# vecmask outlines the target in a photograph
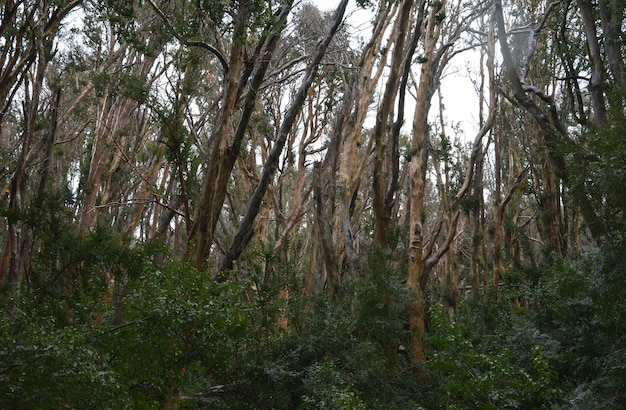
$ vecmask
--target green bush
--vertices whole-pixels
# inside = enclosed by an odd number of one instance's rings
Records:
[[[107,361],[107,354],[99,350],[94,342],[95,337],[88,325],[57,328],[52,317],[44,317],[36,319],[20,309],[16,309],[16,317],[2,320],[0,331],[0,400],[3,408],[26,409],[69,408],[94,408],[94,406],[105,408],[123,408],[131,403],[128,393],[123,386],[124,382]]]
[[[462,325],[451,320],[445,315],[441,306],[435,304],[430,311],[430,333],[427,339],[428,351],[428,360],[426,364],[431,384],[429,391],[428,408],[483,409],[527,408],[541,405],[557,393],[554,384],[556,373],[546,359],[544,347],[536,345],[532,349],[532,366],[528,369],[516,364],[511,350],[504,346],[495,351],[485,351],[473,345],[467,332]]]
[[[608,246],[587,251],[579,261],[558,260],[553,263],[551,271],[543,278],[538,287],[533,322],[540,331],[554,340],[559,348],[553,356],[556,370],[567,377],[562,380],[562,387],[567,393],[565,398],[572,408],[590,408],[588,404],[593,403],[592,408],[615,408],[615,403],[623,403],[626,399],[626,375],[622,361],[626,347],[626,255],[623,246]]]
[[[79,290],[75,291],[72,305],[41,295],[36,298],[26,297],[13,304],[12,315],[3,317],[0,330],[0,402],[12,408],[157,408],[168,402],[182,402],[184,396],[203,396],[214,391],[215,386],[235,381],[237,376],[232,374],[251,335],[249,324],[250,308],[243,296],[244,286],[234,283],[218,284],[186,263],[169,262],[160,268],[146,263],[143,273],[118,284],[121,288],[111,306],[104,307],[98,297],[80,306],[76,301]],[[57,319],[58,312],[64,312],[67,318],[61,321]],[[63,304],[59,309],[49,309],[54,304]],[[88,313],[76,314],[77,309]]]

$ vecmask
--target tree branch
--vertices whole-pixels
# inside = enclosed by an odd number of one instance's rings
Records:
[[[168,18],[160,8],[155,4],[153,0],[148,0],[148,1],[156,13],[159,15],[176,39],[186,46],[191,47],[197,47],[202,48],[208,51],[216,56],[220,62],[225,73],[229,70],[228,64],[225,58],[219,50],[212,46],[204,42],[198,41],[190,41],[185,39],[177,32]]]

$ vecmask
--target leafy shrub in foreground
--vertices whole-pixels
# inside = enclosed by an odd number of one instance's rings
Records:
[[[152,408],[183,402],[183,396],[207,392],[213,387],[235,378],[230,372],[235,368],[251,332],[248,326],[249,309],[242,294],[243,287],[235,283],[218,284],[186,263],[170,262],[160,269],[147,265],[143,273],[121,285],[125,289],[108,310],[102,311],[102,303],[97,298],[81,308],[91,311],[92,315],[71,315],[74,319],[59,323],[49,310],[25,301],[14,303],[12,316],[5,316],[0,324],[0,399],[3,408]],[[36,298],[50,304],[56,301]],[[102,313],[102,319],[96,319],[98,313]]]
[[[439,305],[434,305],[430,311],[430,333],[427,339],[429,360],[425,363],[431,379],[429,394],[429,408],[486,409],[527,408],[541,405],[552,398],[557,392],[553,386],[557,375],[546,359],[544,347],[536,345],[532,349],[532,369],[526,369],[516,364],[511,351],[504,347],[491,352],[486,352],[473,345],[463,327],[448,318]]]

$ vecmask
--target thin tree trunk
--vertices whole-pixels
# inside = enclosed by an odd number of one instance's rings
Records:
[[[46,190],[47,184],[51,170],[51,159],[53,154],[53,150],[57,127],[58,112],[61,95],[61,91],[59,88],[52,103],[51,112],[49,119],[50,122],[48,128],[45,138],[45,147],[42,168],[42,172],[36,198],[38,202],[42,202]]]
[[[314,56],[306,70],[304,80],[289,106],[279,129],[272,149],[263,167],[263,171],[258,184],[250,200],[248,207],[239,227],[220,265],[219,271],[223,272],[232,269],[233,264],[239,257],[253,236],[254,230],[254,222],[270,182],[277,168],[279,160],[288,136],[292,129],[294,122],[304,103],[310,87],[317,74],[319,64],[326,52],[327,48],[339,27],[343,19],[348,0],[342,0],[335,12],[331,26],[324,39],[319,43]]]
[[[470,272],[472,295],[476,299],[479,295],[479,291],[481,284],[481,274],[480,251],[485,243],[484,214],[485,210],[484,203],[484,160],[489,143],[486,148],[478,153],[476,160],[476,167],[475,176],[473,182],[470,202],[472,205],[468,215],[471,215],[471,243]],[[479,119],[481,127],[485,123],[484,112],[484,107],[486,103],[491,103],[485,101],[485,85],[492,87],[491,80],[491,76],[494,68],[490,68],[487,76],[485,74],[485,66],[484,61],[486,56],[488,65],[493,64],[494,35],[493,30],[493,20],[488,29],[488,40],[486,46],[481,47],[480,64],[479,111]],[[486,264],[486,256],[482,261],[482,265]],[[492,106],[488,109],[494,109]]]
[[[507,76],[513,88],[513,95],[520,105],[530,114],[541,130],[547,151],[551,169],[563,182],[570,185],[572,197],[580,209],[582,215],[593,238],[599,244],[608,234],[603,222],[597,214],[587,195],[584,182],[570,181],[570,175],[563,151],[563,145],[570,147],[574,144],[569,138],[565,129],[558,118],[554,101],[550,97],[545,95],[535,88],[522,83],[508,45],[501,0],[495,0],[495,17],[502,57]],[[548,116],[525,91],[531,91],[550,106],[550,111]]]
[[[416,153],[411,159],[410,168],[409,247],[407,285],[409,292],[409,300],[407,304],[410,338],[410,350],[414,359],[421,362],[426,360],[424,341],[425,333],[425,290],[432,266],[427,265],[424,250],[425,241],[423,213],[427,168],[427,161],[429,154],[430,144],[427,117],[434,92],[434,77],[436,70],[434,63],[435,47],[440,36],[441,25],[436,23],[435,15],[438,10],[431,6],[426,20],[427,24],[424,34],[424,55],[426,60],[422,65],[418,87],[417,102],[413,122],[412,150]],[[425,379],[425,373],[419,371],[418,378]],[[441,7],[445,8],[445,0]]]
[[[504,212],[504,208],[502,205],[502,176],[504,172],[504,167],[502,155],[503,147],[502,138],[503,140],[503,131],[501,127],[498,127],[494,134],[494,159],[495,187],[493,196],[495,212],[494,215],[493,254],[493,280],[494,292],[497,292],[500,279],[504,270],[502,259],[502,236]]]
[[[330,288],[331,298],[336,298],[339,292],[340,284],[336,256],[333,250],[332,237],[329,230],[328,224],[328,220],[324,214],[323,206],[321,180],[320,173],[320,164],[316,162],[314,168],[314,180],[315,216],[316,214],[315,225],[317,234],[321,247],[326,275]]]
[[[10,197],[7,209],[16,216],[24,210],[26,191],[26,171],[29,159],[32,155],[40,102],[45,74],[48,64],[47,56],[49,52],[40,45],[39,58],[32,77],[32,83],[26,78],[24,82],[23,122],[23,134],[20,154],[10,182]],[[24,227],[18,219],[8,218],[7,235],[3,252],[0,258],[0,288],[6,287],[13,294],[19,293],[24,271],[24,261],[26,254],[24,238],[27,234]]]

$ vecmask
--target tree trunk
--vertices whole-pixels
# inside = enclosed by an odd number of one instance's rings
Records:
[[[600,14],[600,21],[602,29],[606,56],[608,65],[618,89],[615,95],[619,96],[619,103],[617,107],[613,107],[616,114],[623,118],[624,98],[624,91],[626,88],[626,69],[622,51],[623,49],[623,28],[624,10],[626,6],[623,1],[617,0],[598,0],[598,7]]]
[[[287,110],[277,134],[276,139],[269,155],[263,167],[263,172],[251,198],[248,207],[239,227],[219,267],[221,273],[232,269],[233,264],[239,257],[253,236],[254,230],[254,221],[258,213],[264,196],[278,166],[279,160],[289,134],[292,130],[293,124],[305,101],[310,87],[317,74],[318,67],[334,35],[342,22],[348,0],[342,0],[336,10],[330,27],[324,39],[319,43],[312,61],[307,66],[303,82]]]
[[[409,293],[408,309],[410,340],[410,347],[413,358],[418,361],[425,361],[425,348],[424,344],[425,330],[425,292],[428,279],[432,266],[428,267],[425,260],[428,255],[424,253],[425,240],[424,229],[424,217],[423,213],[427,167],[430,145],[428,125],[428,114],[434,92],[435,75],[437,68],[434,64],[435,48],[440,35],[441,25],[436,22],[435,15],[439,10],[434,7],[430,7],[424,31],[424,54],[426,61],[423,62],[418,86],[417,102],[413,122],[413,133],[411,146],[414,153],[410,165],[410,195],[409,218],[409,244],[407,286]],[[420,373],[417,377],[425,379],[425,373]],[[441,7],[445,8],[445,0]]]
[[[195,246],[195,264],[198,269],[204,268],[207,256],[213,243],[213,237],[222,208],[222,203],[215,199],[226,197],[226,185],[222,184],[216,185],[215,181],[223,181],[227,176],[220,175],[228,170],[221,168],[227,154],[227,139],[231,130],[232,118],[238,98],[238,86],[244,61],[245,45],[240,41],[233,44],[223,91],[222,104],[217,126],[211,139],[213,146],[204,178],[201,198],[197,209],[195,221],[189,235],[190,246]]]
[[[337,179],[336,186],[338,212],[335,213],[333,235],[336,251],[338,255],[345,251],[347,263],[353,276],[357,275],[356,266],[358,259],[355,249],[354,236],[352,225],[352,211],[356,196],[369,154],[369,150],[362,148],[364,136],[363,127],[369,106],[375,92],[376,85],[381,77],[386,66],[385,62],[389,53],[389,47],[381,47],[386,32],[395,15],[398,5],[397,1],[392,4],[384,2],[378,12],[372,37],[363,52],[360,60],[351,78],[350,86],[345,98],[342,113],[343,118],[335,124],[333,135],[337,137],[339,157],[337,177],[334,172],[329,172],[330,178]],[[380,65],[374,67],[378,60]]]
[[[405,40],[409,35],[408,30],[413,4],[413,0],[404,0],[393,30],[395,33],[394,48],[389,75],[383,96],[377,112],[375,125],[373,133],[374,145],[373,188],[372,196],[374,216],[374,244],[380,246],[387,246],[391,216],[391,210],[386,201],[386,193],[388,189],[387,174],[391,174],[390,170],[399,168],[396,163],[399,159],[395,154],[389,161],[388,147],[390,141],[393,148],[397,148],[397,144],[393,143],[390,124],[393,103],[397,95],[401,77],[405,76],[403,70],[410,70],[409,66],[402,61],[412,60],[414,48],[408,52],[405,49]],[[395,185],[397,181],[397,170],[396,173],[396,181],[390,180],[391,184]],[[385,140],[386,135],[390,136]]]
[[[202,268],[211,245],[217,224],[226,196],[228,182],[237,159],[251,118],[256,106],[258,93],[264,80],[274,52],[288,16],[293,2],[291,1],[284,5],[276,22],[273,26],[261,52],[261,56],[253,73],[244,101],[242,113],[231,144],[227,147],[227,135],[234,111],[234,107],[241,89],[236,86],[243,81],[238,80],[243,62],[243,51],[246,44],[237,44],[233,49],[225,95],[225,102],[215,140],[215,145],[207,173],[204,178],[203,195],[197,213],[197,223],[193,227],[190,239],[196,242],[196,267]]]
[[[583,28],[585,32],[590,57],[593,67],[589,84],[589,96],[590,94],[596,124],[601,129],[606,127],[608,123],[607,111],[604,99],[604,81],[605,71],[596,29],[596,22],[593,13],[593,7],[590,0],[577,0],[583,22]]]
[[[433,225],[430,237],[426,238],[424,231],[424,203],[427,163],[430,147],[428,120],[429,105],[442,71],[451,57],[445,53],[457,36],[464,24],[454,18],[450,18],[458,24],[448,40],[435,53],[435,48],[441,33],[441,12],[446,6],[445,1],[431,7],[429,11],[424,32],[424,55],[426,60],[423,64],[417,91],[417,102],[413,123],[412,151],[416,152],[411,161],[410,168],[411,182],[409,203],[409,254],[407,284],[409,291],[408,306],[410,341],[413,358],[419,361],[425,359],[424,344],[424,317],[414,317],[415,314],[424,314],[425,291],[431,271],[449,250],[453,243],[460,215],[459,207],[461,202],[471,185],[475,171],[476,161],[482,151],[482,139],[491,129],[495,116],[495,77],[490,71],[490,104],[489,117],[474,139],[470,157],[463,183],[450,205]],[[448,230],[439,244],[439,239],[444,225]],[[418,379],[425,379],[424,371],[418,371]]]
[[[26,256],[26,251],[24,238],[27,234],[19,216],[24,210],[27,192],[26,188],[26,172],[33,148],[41,96],[48,61],[46,57],[49,50],[42,50],[35,68],[35,72],[27,76],[24,82],[23,122],[23,133],[20,154],[10,182],[8,210],[8,215],[14,215],[8,219],[7,234],[2,255],[0,259],[0,288],[7,288],[12,295],[19,293],[24,271],[24,260]],[[28,80],[28,76],[34,79],[32,83]]]
[[[535,88],[522,83],[508,45],[501,1],[496,0],[494,16],[498,30],[498,37],[505,70],[513,89],[513,95],[520,105],[529,113],[540,128],[547,152],[548,161],[552,170],[562,181],[570,186],[572,197],[579,207],[582,215],[593,238],[598,244],[609,235],[603,222],[597,214],[587,195],[583,181],[570,181],[570,172],[563,151],[563,145],[571,149],[574,143],[568,136],[558,117],[554,101]],[[550,106],[549,116],[525,92],[532,92],[540,98]],[[583,160],[578,154],[578,159]]]
[[[316,162],[314,168],[313,183],[314,187],[315,209],[315,228],[323,257],[324,265],[328,284],[329,282],[331,298],[334,299],[338,296],[340,285],[337,262],[335,253],[333,249],[332,237],[329,230],[328,224],[328,220],[324,214],[320,170],[320,164]]]

